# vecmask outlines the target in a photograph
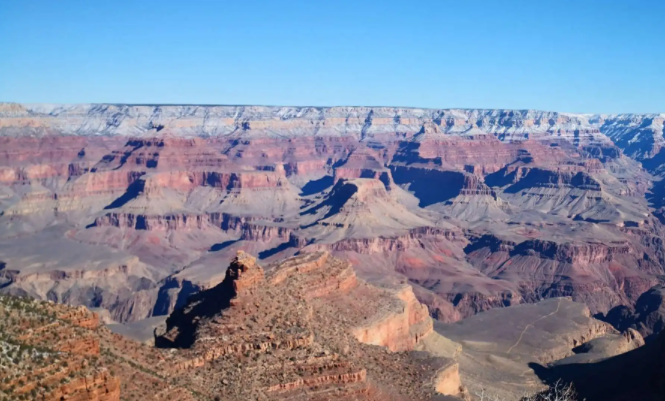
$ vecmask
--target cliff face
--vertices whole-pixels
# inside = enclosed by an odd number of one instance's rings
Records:
[[[253,252],[266,264],[306,251],[325,250],[351,261],[357,271],[372,281],[385,277],[405,277],[417,286],[416,296],[428,304],[432,315],[448,321],[496,307],[564,295],[586,302],[594,312],[604,312],[621,303],[632,306],[641,293],[659,282],[665,260],[659,206],[659,144],[647,152],[636,151],[626,138],[639,131],[638,139],[658,138],[659,116],[596,116],[513,110],[435,110],[359,107],[316,108],[208,106],[30,105],[0,105],[0,254],[0,291],[108,309],[111,318],[123,322],[140,320],[182,304],[190,288],[207,288],[225,275],[223,269],[238,249]],[[511,247],[507,250],[475,245],[485,235]],[[49,258],[32,255],[27,249],[41,249]],[[189,285],[169,287],[175,281]]]
[[[361,326],[353,329],[354,336],[362,343],[384,346],[393,351],[411,350],[426,336],[433,332],[433,325],[426,306],[418,302],[410,286],[406,286],[402,289],[397,290],[396,296],[404,303],[401,313],[388,313],[374,317],[372,321],[365,323]]]
[[[139,230],[157,231],[202,229],[206,228],[209,218],[206,216],[181,214],[175,215],[159,215],[155,216],[137,215],[130,213],[110,213],[95,220],[94,226],[99,227],[108,227],[129,228]]]
[[[98,134],[135,135],[140,132],[151,136],[165,127],[182,134],[215,136],[234,133],[241,138],[253,139],[257,136],[269,136],[282,132],[296,138],[318,131],[320,135],[329,136],[342,131],[352,135],[380,138],[395,132],[410,136],[431,132],[422,129],[423,123],[432,122],[444,133],[467,133],[474,128],[490,134],[498,133],[501,140],[525,139],[537,134],[554,134],[579,143],[597,141],[602,132],[608,132],[611,138],[623,138],[629,127],[639,127],[641,122],[651,122],[654,131],[662,128],[662,116],[646,115],[591,116],[527,110],[460,110],[450,109],[436,110],[381,107],[338,107],[326,108],[304,107],[222,106],[142,106],[120,105],[39,105],[35,106],[15,105],[15,107],[3,107],[1,128],[7,133],[13,133],[18,128],[28,129],[33,133],[56,131],[80,135]]]
[[[500,240],[495,237],[487,236],[475,240],[466,250],[471,263],[480,267],[485,274],[498,278],[513,274],[520,275],[519,292],[525,300],[535,300],[544,292],[553,297],[572,296],[574,300],[586,303],[594,313],[605,313],[617,305],[634,305],[641,294],[659,281],[645,271],[660,271],[660,265],[646,256],[644,248],[632,242],[592,242],[580,243],[528,240],[517,244]]]
[[[430,356],[412,360],[404,353],[386,353],[383,347],[393,351],[410,351],[432,332],[432,321],[427,312],[427,308],[416,300],[410,287],[377,288],[357,279],[350,264],[337,259],[325,252],[316,252],[285,260],[264,270],[253,257],[241,252],[230,266],[223,282],[217,286],[194,296],[186,306],[169,317],[164,328],[156,331],[156,344],[160,347],[183,349],[183,359],[172,369],[177,374],[199,370],[215,391],[235,399],[263,394],[273,399],[288,399],[306,390],[309,399],[324,399],[331,390],[344,399],[377,399],[381,393],[388,399],[407,399],[397,394],[412,394],[408,399],[428,399],[435,390],[452,395],[459,394],[461,385],[455,362]],[[236,365],[240,361],[239,370],[223,368],[228,364]],[[401,374],[402,368],[414,373],[408,378]],[[433,370],[423,371],[422,364],[432,365]],[[394,377],[396,382],[385,379],[387,375]],[[434,387],[428,389],[426,383],[432,383]],[[273,301],[279,296],[279,305]],[[214,365],[215,369],[205,368]]]

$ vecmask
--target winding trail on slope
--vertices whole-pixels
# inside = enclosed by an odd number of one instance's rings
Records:
[[[508,349],[507,353],[509,354],[521,341],[523,337],[523,336],[527,330],[538,322],[555,314],[559,312],[561,302],[561,298],[559,298],[557,303],[557,307],[555,311],[552,312],[537,319],[531,323],[527,324],[521,333],[516,343]]]

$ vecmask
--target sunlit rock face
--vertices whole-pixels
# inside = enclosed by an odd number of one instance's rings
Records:
[[[326,400],[332,392],[341,400],[420,400],[435,399],[437,395],[458,395],[464,391],[460,378],[458,363],[452,359],[423,353],[417,355],[410,353],[429,338],[438,338],[425,306],[416,301],[410,286],[397,282],[374,286],[357,278],[351,263],[336,258],[324,251],[303,254],[263,268],[254,257],[240,251],[230,265],[223,281],[219,285],[192,296],[185,306],[171,314],[164,325],[155,331],[155,345],[181,354],[182,358],[170,368],[173,375],[196,374],[212,391],[229,399],[297,399],[306,393],[308,400]]]
[[[168,313],[185,304],[189,294],[216,286],[225,279],[226,267],[240,249],[258,256],[261,263],[271,263],[306,251],[326,251],[351,262],[358,276],[370,282],[407,279],[417,300],[427,305],[431,316],[449,323],[485,310],[566,295],[586,304],[592,313],[604,313],[621,304],[632,310],[643,292],[658,284],[664,270],[661,152],[663,115],[582,115],[551,112],[503,110],[445,110],[378,107],[143,106],[121,105],[36,105],[0,104],[0,291],[109,310],[109,319],[125,323]],[[411,341],[368,333],[372,341],[405,344]],[[379,323],[391,327],[398,321]]]

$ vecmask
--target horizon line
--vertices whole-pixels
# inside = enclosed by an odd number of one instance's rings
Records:
[[[182,103],[133,103],[111,102],[80,102],[68,103],[30,102],[0,101],[0,104],[13,104],[29,106],[43,105],[58,105],[63,106],[86,105],[120,106],[139,107],[162,107],[185,106],[208,107],[256,107],[279,108],[291,108],[302,109],[306,108],[319,109],[348,108],[386,108],[399,109],[422,110],[451,110],[474,111],[513,111],[526,112],[530,111],[586,116],[636,115],[665,115],[665,111],[661,112],[623,112],[615,113],[571,112],[539,109],[523,108],[491,108],[443,107],[439,108],[435,107],[402,106],[372,105],[340,105],[324,106],[302,105],[282,105],[260,104],[248,104]]]

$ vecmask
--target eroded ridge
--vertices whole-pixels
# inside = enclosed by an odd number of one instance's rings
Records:
[[[169,400],[188,401],[214,399],[213,395],[206,392],[197,382],[186,375],[182,377],[168,377],[168,372],[183,360],[181,355],[129,340],[99,324],[99,315],[83,307],[73,307],[49,302],[9,296],[0,296],[0,400],[79,401],[104,401],[137,400],[165,401]]]
[[[50,401],[63,400],[120,401],[120,380],[113,376],[100,359],[100,340],[92,331],[99,326],[99,317],[83,307],[74,309],[65,306],[24,299],[0,296],[0,378],[0,399],[28,399]]]
[[[224,399],[282,399],[325,400],[333,398],[345,400],[428,399],[441,393],[458,395],[462,390],[456,361],[427,354],[410,352],[426,336],[432,332],[432,322],[425,306],[417,302],[409,286],[402,284],[383,288],[375,287],[357,278],[351,264],[333,257],[327,252],[320,251],[301,255],[263,269],[252,257],[241,251],[231,264],[222,284],[196,295],[182,311],[173,313],[164,327],[156,331],[156,345],[165,348],[179,348],[182,358],[171,366],[170,374],[194,377],[203,388],[208,388]]]

